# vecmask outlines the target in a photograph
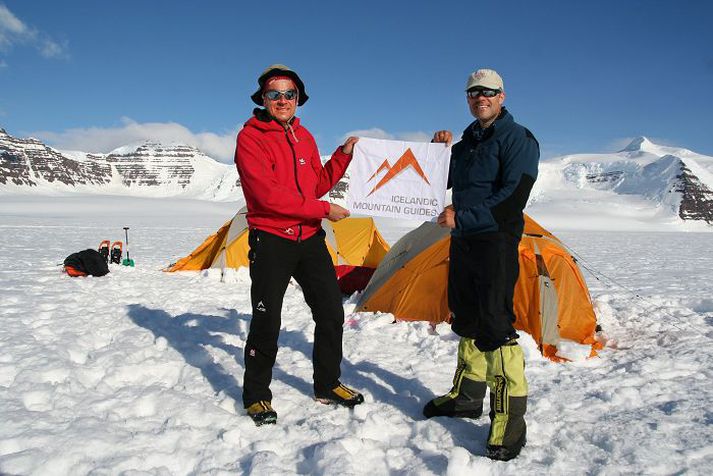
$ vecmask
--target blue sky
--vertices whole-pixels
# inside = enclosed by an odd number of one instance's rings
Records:
[[[679,146],[713,156],[713,1],[552,1],[426,1],[294,2],[190,1],[0,0],[0,126],[18,137],[35,136],[59,148],[101,152],[146,137],[192,143],[221,161],[230,161],[235,132],[250,115],[257,76],[268,64],[282,62],[294,68],[304,80],[311,100],[297,113],[316,137],[322,154],[327,154],[350,133],[404,139],[427,139],[437,129],[452,129],[457,136],[471,120],[462,90],[468,73],[483,66],[497,69],[504,78],[508,107],[518,121],[530,128],[540,141],[544,157],[587,152],[608,152],[623,147],[630,138],[644,135],[661,144]]]

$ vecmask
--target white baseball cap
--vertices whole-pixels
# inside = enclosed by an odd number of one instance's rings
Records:
[[[479,69],[469,75],[466,85],[466,91],[476,87],[486,88],[503,91],[504,89],[504,84],[502,79],[496,71],[491,69]]]

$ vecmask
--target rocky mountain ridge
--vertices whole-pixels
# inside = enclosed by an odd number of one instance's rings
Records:
[[[11,136],[0,128],[0,193],[25,193],[50,195],[74,193],[187,198],[217,201],[230,201],[243,199],[239,177],[234,166],[217,162],[195,148],[180,144],[162,144],[149,141],[125,146],[106,154],[99,154],[56,150],[33,138],[22,139]],[[546,207],[556,203],[570,203],[577,200],[594,201],[602,200],[602,206],[608,206],[606,198],[612,196],[636,196],[657,213],[687,222],[703,222],[713,226],[713,158],[684,149],[658,145],[640,136],[619,152],[607,154],[573,154],[540,162],[540,174],[530,201]],[[349,173],[327,194],[330,200],[343,204],[349,185]]]
[[[234,166],[219,163],[196,149],[182,144],[165,145],[149,141],[121,148],[106,154],[58,151],[33,138],[21,139],[9,135],[4,129],[0,129],[0,190],[46,194],[74,192],[164,197],[172,196],[212,200],[236,200],[242,198],[238,174]]]

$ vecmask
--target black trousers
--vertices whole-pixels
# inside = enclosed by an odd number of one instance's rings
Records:
[[[449,308],[453,314],[452,329],[458,335],[473,339],[476,346],[482,352],[493,351],[513,338],[518,337],[513,325],[515,318],[513,310],[513,294],[519,271],[518,254],[519,238],[507,233],[496,232],[460,237],[452,237],[450,244],[450,259],[448,285],[448,294]]]
[[[325,243],[323,230],[304,241],[296,242],[259,230],[252,229],[249,233],[252,317],[245,349],[245,370],[243,388],[243,401],[245,408],[260,400],[272,401],[272,394],[269,388],[278,348],[278,340],[281,323],[281,310],[284,296],[291,277],[300,285],[315,322],[315,330],[313,351],[314,389],[316,393],[326,393],[339,384],[344,316],[341,293],[339,289],[333,264]]]

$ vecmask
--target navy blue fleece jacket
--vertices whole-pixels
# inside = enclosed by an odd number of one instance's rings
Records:
[[[452,147],[448,184],[452,191],[453,204],[456,214],[456,227],[452,231],[452,236],[466,236],[479,233],[494,232],[509,232],[519,237],[522,233],[524,225],[523,211],[538,173],[539,145],[532,133],[526,128],[516,123],[505,107],[490,128],[482,129],[477,121],[469,125],[464,132],[461,140]]]

